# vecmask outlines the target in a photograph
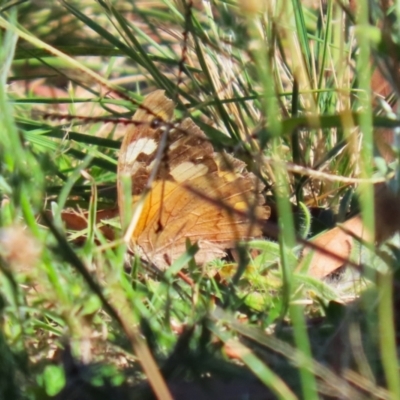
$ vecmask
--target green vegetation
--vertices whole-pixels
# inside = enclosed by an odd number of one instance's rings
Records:
[[[374,232],[374,179],[384,181],[397,193],[397,147],[390,165],[374,151],[375,135],[400,126],[394,106],[399,87],[400,8],[377,2],[359,1],[356,8],[343,2],[257,1],[80,1],[0,3],[0,399],[86,398],[101,399],[188,398],[313,399],[324,398],[359,399],[400,399],[397,347],[399,246],[392,240],[378,248],[356,239],[357,246],[338,256],[346,259],[351,254],[352,269],[343,274],[356,281],[322,280],[307,273],[308,264],[298,267],[307,241],[327,227],[360,211],[366,230]],[[189,115],[204,131],[216,150],[224,150],[245,162],[266,186],[263,195],[276,214],[265,237],[237,247],[235,257],[202,267],[194,265],[195,244],[188,243],[187,251],[165,273],[159,272],[128,252],[116,207],[117,160],[121,137],[128,128],[111,120],[131,116],[144,95],[158,88],[177,103],[176,119]],[[304,167],[301,174],[293,173],[294,165]],[[389,212],[396,219],[397,201]],[[326,217],[315,217],[324,208]]]

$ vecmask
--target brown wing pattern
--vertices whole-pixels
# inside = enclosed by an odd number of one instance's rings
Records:
[[[167,267],[169,262],[173,261],[185,251],[187,238],[193,243],[198,242],[200,249],[196,256],[196,262],[203,263],[224,255],[224,249],[232,247],[237,240],[261,236],[261,231],[255,225],[251,225],[246,217],[240,214],[230,213],[222,207],[218,206],[218,202],[226,204],[235,209],[246,212],[256,202],[257,217],[268,218],[269,214],[265,208],[261,206],[262,200],[255,186],[256,180],[253,174],[246,172],[242,162],[225,154],[214,153],[213,147],[200,129],[189,117],[168,132],[165,162],[161,163],[145,200],[139,220],[133,232],[132,243],[141,254],[148,256],[151,261],[161,268]],[[155,164],[158,146],[163,132],[161,128],[156,129],[150,128],[150,122],[155,118],[154,113],[166,122],[172,119],[174,107],[172,101],[166,98],[163,91],[155,91],[144,99],[143,106],[152,111],[153,115],[144,110],[138,110],[134,116],[134,121],[144,121],[141,125],[129,129],[122,144],[118,167],[119,178],[124,174],[132,177],[132,207],[136,203],[148,181]],[[215,201],[208,201],[196,195],[195,191],[206,194]],[[118,187],[119,204],[121,211],[122,195],[120,183]]]

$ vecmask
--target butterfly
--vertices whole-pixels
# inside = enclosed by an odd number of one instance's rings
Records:
[[[138,216],[129,235],[130,246],[135,253],[147,258],[160,269],[164,269],[184,253],[187,247],[187,240],[198,245],[199,249],[195,257],[197,263],[202,264],[226,255],[226,249],[235,247],[236,241],[261,237],[261,228],[249,220],[250,208],[257,219],[267,219],[271,211],[264,205],[260,192],[263,187],[252,173],[247,172],[243,162],[225,153],[217,153],[203,131],[189,117],[173,124],[174,102],[166,97],[163,90],[156,90],[145,97],[144,101],[132,118],[139,123],[127,128],[121,147],[118,160],[118,204],[122,222],[126,216],[126,209]],[[126,194],[126,180],[130,181],[130,193]],[[209,201],[196,193],[203,193],[214,200]],[[226,203],[230,208],[220,206]]]

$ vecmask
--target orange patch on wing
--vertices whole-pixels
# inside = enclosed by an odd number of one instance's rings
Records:
[[[251,222],[243,213],[253,209],[257,217],[266,219],[270,216],[268,209],[262,206],[263,200],[259,193],[263,185],[258,184],[254,175],[246,171],[242,162],[227,154],[215,153],[213,147],[199,127],[189,117],[176,124],[165,125],[172,119],[174,107],[172,101],[166,98],[163,91],[159,90],[147,96],[142,105],[144,109],[139,109],[132,118],[143,123],[128,130],[123,142],[118,163],[118,194],[120,213],[125,209],[125,200],[134,209],[146,193],[130,243],[135,250],[161,268],[165,268],[185,251],[187,238],[192,243],[198,242],[199,250],[196,256],[197,263],[204,263],[225,255],[225,249],[233,247],[236,241],[262,236],[260,228]],[[132,199],[125,199],[121,183],[122,175],[131,177],[132,185]],[[168,135],[165,149],[162,155],[156,153],[162,140],[162,135]],[[163,120],[157,128],[150,126],[156,115]],[[198,196],[195,192],[203,193],[215,201],[208,201]],[[223,204],[242,213],[228,212]],[[154,170],[158,163],[158,170]]]

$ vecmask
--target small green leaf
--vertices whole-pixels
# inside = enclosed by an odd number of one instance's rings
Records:
[[[57,394],[62,390],[65,385],[66,381],[64,371],[62,367],[54,365],[47,365],[43,373],[43,382],[46,392],[49,396],[53,396]]]

